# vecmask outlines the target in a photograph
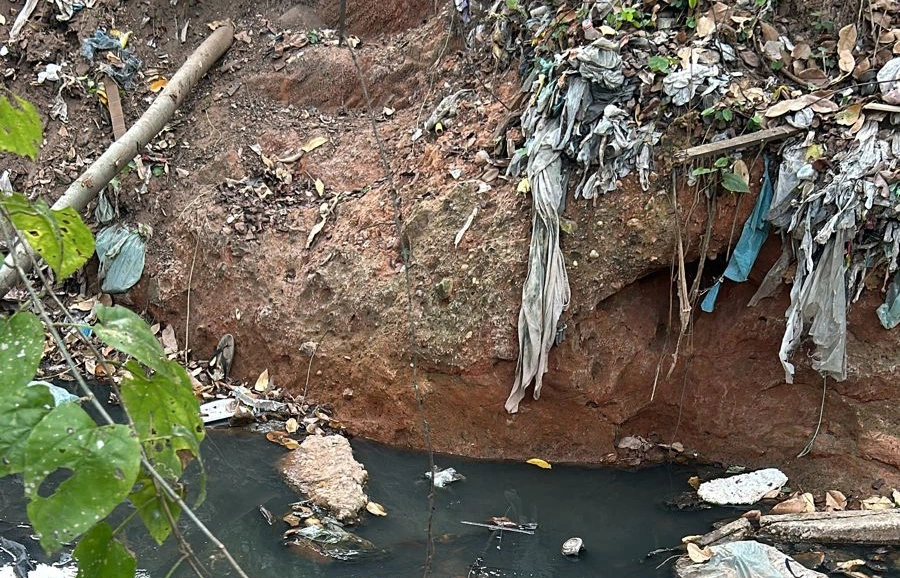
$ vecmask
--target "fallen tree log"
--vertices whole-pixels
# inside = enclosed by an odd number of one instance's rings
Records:
[[[767,541],[812,542],[826,544],[895,545],[900,545],[900,509],[881,510],[840,511],[760,516],[760,527],[756,534],[756,538]]]
[[[58,210],[71,207],[80,212],[163,128],[199,81],[232,44],[235,29],[230,23],[218,28],[193,52],[167,84],[160,94],[138,121],[106,150],[78,179],[71,184],[60,198],[53,204],[52,209]],[[19,281],[14,264],[14,257],[26,272],[32,270],[26,246],[18,244],[10,250],[0,269],[0,297],[4,296]]]

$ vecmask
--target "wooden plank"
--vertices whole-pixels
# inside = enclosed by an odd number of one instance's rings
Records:
[[[107,104],[113,128],[113,133],[117,141],[126,131],[123,111],[118,90],[118,86],[114,80],[108,76],[104,75],[103,79],[107,100]]]
[[[782,140],[798,133],[804,130],[785,125],[759,131],[720,141],[705,144],[689,148],[675,153],[674,158],[675,163],[685,163],[706,156],[716,154],[723,154],[767,141]]]

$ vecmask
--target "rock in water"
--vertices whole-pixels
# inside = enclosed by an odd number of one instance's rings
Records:
[[[299,448],[284,457],[281,461],[281,470],[286,481],[293,489],[306,495],[315,504],[328,510],[341,522],[351,522],[357,519],[358,512],[366,506],[368,499],[362,488],[367,478],[367,473],[364,467],[354,459],[351,447],[347,439],[337,435],[329,436],[309,436],[301,443]]]
[[[720,505],[729,505],[752,504],[758,501],[766,494],[773,490],[781,488],[787,481],[786,475],[776,468],[768,468],[744,474],[737,475],[726,478],[721,478],[702,483],[698,490],[698,494],[701,499],[707,502]]]

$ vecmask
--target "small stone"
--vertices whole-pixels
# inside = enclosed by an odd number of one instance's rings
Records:
[[[591,250],[589,254],[590,258],[595,259],[599,258],[599,252],[598,254],[597,250]]]
[[[583,540],[578,537],[574,537],[565,541],[562,546],[561,551],[562,555],[567,556],[577,556],[584,549]]]
[[[439,299],[444,300],[448,300],[451,294],[453,287],[453,283],[452,279],[444,277],[440,282],[435,285],[434,290],[435,294]]]
[[[353,397],[354,393],[353,389],[348,387],[344,389],[342,393],[342,397],[346,400],[350,400]]]

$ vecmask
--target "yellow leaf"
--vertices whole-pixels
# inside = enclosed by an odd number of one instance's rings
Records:
[[[375,502],[368,502],[366,506],[366,510],[370,513],[377,516],[387,516],[387,513],[383,507],[379,504]]]
[[[288,433],[293,433],[297,431],[299,426],[298,421],[294,418],[289,418],[285,424],[285,428]]]
[[[862,110],[862,104],[854,104],[847,107],[843,110],[835,114],[835,122],[840,125],[845,126],[852,126],[857,122]]]
[[[167,79],[163,77],[159,77],[152,81],[149,86],[149,90],[154,93],[158,92],[167,85]]]
[[[261,373],[256,382],[254,386],[254,390],[258,392],[262,392],[269,388],[269,374],[267,369]]]
[[[530,183],[527,177],[523,177],[519,182],[516,189],[517,193],[526,194],[530,192],[531,188]]]
[[[819,144],[811,144],[807,149],[805,153],[805,160],[815,160],[822,157],[824,154],[824,147]]]
[[[302,148],[303,151],[307,153],[315,149],[328,142],[328,138],[321,136],[317,136],[309,140]]]
[[[315,181],[315,188],[317,193],[320,197],[324,194],[325,186],[323,182],[319,179],[317,178]]]
[[[281,441],[281,445],[282,445],[289,450],[297,450],[300,446],[299,442],[291,438],[283,438]]]
[[[544,460],[539,458],[533,458],[526,461],[526,463],[530,464],[535,465],[543,469],[551,469],[551,464]]]

